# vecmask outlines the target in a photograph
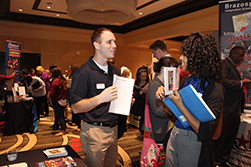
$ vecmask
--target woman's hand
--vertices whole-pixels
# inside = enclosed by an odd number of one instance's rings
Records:
[[[178,90],[174,90],[173,93],[174,94],[169,95],[169,98],[174,102],[176,106],[184,105],[182,101],[182,99],[178,92],[176,91]]]
[[[198,133],[200,124],[200,121],[196,119],[184,105],[181,97],[177,91],[178,90],[174,90],[173,93],[174,94],[169,95],[169,97],[175,104],[185,117],[192,128],[196,133]]]
[[[159,89],[157,90],[155,95],[158,100],[161,100],[165,98],[165,92],[164,94],[165,90],[164,86],[161,86],[157,88]]]

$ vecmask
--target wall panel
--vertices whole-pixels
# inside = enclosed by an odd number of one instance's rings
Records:
[[[70,47],[70,42],[64,41],[58,41],[55,43],[55,47],[56,53],[60,53],[64,54],[69,53],[70,49],[69,51]]]
[[[40,47],[41,47],[40,42],[40,40],[39,39],[35,39],[28,38],[24,39],[24,41],[21,46],[22,51],[26,52],[26,51],[30,53],[39,53],[41,52]]]
[[[45,69],[49,69],[49,67],[51,64],[55,64],[55,58],[56,58],[54,53],[42,53],[41,56],[41,64]]]
[[[40,43],[41,47],[41,52],[51,53],[55,53],[55,41],[51,40],[44,40],[42,39]]]
[[[63,69],[68,69],[69,64],[70,60],[69,62],[70,59],[69,56],[65,56],[61,54],[57,54],[55,58],[55,64],[59,67],[60,67],[63,72],[65,70]]]

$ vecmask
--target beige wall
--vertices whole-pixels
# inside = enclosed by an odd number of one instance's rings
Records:
[[[49,68],[50,64],[55,64],[59,66],[62,70],[67,69],[70,64],[76,64],[79,66],[88,60],[90,56],[94,54],[93,48],[90,42],[90,35],[93,31],[85,30],[81,30],[68,28],[56,27],[41,25],[39,26],[30,24],[22,23],[9,22],[5,21],[0,21],[1,30],[0,31],[0,51],[5,51],[5,41],[8,40],[19,42],[21,43],[21,52],[26,53],[41,53],[41,65],[45,68]],[[117,39],[117,46],[116,55],[114,59],[115,64],[118,68],[122,65],[127,66],[132,72],[133,78],[135,78],[137,68],[145,64],[151,64],[152,58],[152,54],[148,47],[139,47],[129,46],[123,45],[123,35],[119,34],[115,34]],[[167,41],[168,45],[168,49],[170,49],[170,53],[177,54],[180,52],[177,48],[180,48],[180,43]]]
[[[82,65],[89,57],[93,55],[93,49],[90,43],[90,36],[93,31],[88,30],[42,25],[13,22],[0,20],[0,51],[5,52],[5,41],[8,40],[16,41],[21,43],[21,52],[26,53],[41,53],[41,65],[47,69],[51,64],[57,64],[62,70],[67,69],[70,64]],[[150,64],[152,60],[152,56],[151,52],[148,48],[152,42],[158,39],[164,40],[167,38],[182,35],[187,35],[193,32],[198,31],[210,33],[215,29],[218,29],[218,5],[213,7],[196,12],[166,21],[124,34],[115,34],[117,41],[117,49],[115,59],[114,59],[117,67],[124,65],[130,68],[133,74],[133,78],[135,78],[135,74],[138,67],[144,64]],[[169,52],[174,58],[178,59],[181,54],[180,49],[181,42],[169,41],[166,40],[167,48]]]
[[[41,65],[45,68],[49,68],[50,64],[55,64],[59,66],[62,70],[67,69],[70,64],[76,64],[79,66],[88,60],[91,55],[92,57],[94,52],[92,45],[88,42],[81,42],[61,40],[43,39],[37,39],[25,37],[6,36],[0,35],[0,51],[5,52],[5,41],[7,40],[16,41],[21,43],[21,52],[26,53],[41,53]],[[116,52],[115,60],[115,64],[118,68],[122,65],[129,67],[132,71],[134,77],[135,73],[138,67],[145,64],[150,64],[152,59],[151,56],[151,52],[149,49],[136,47],[126,46],[120,45],[118,44]]]

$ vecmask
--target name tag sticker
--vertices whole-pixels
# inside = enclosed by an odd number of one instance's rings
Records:
[[[105,89],[105,84],[103,83],[97,83],[96,86],[97,89]]]

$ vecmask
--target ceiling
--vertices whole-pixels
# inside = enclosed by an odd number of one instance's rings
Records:
[[[5,20],[38,24],[53,25],[57,26],[68,27],[93,30],[101,25],[95,25],[77,22],[72,20],[67,15],[67,5],[66,0],[0,0],[0,19]],[[170,19],[189,13],[213,6],[218,4],[218,0],[138,0],[136,12],[136,18],[128,22],[118,25],[102,25],[111,29],[117,33],[126,33],[135,30]],[[181,37],[171,39],[181,41],[184,39]],[[46,7],[48,6],[52,7],[49,9]],[[24,10],[21,12],[18,10],[20,9]]]

